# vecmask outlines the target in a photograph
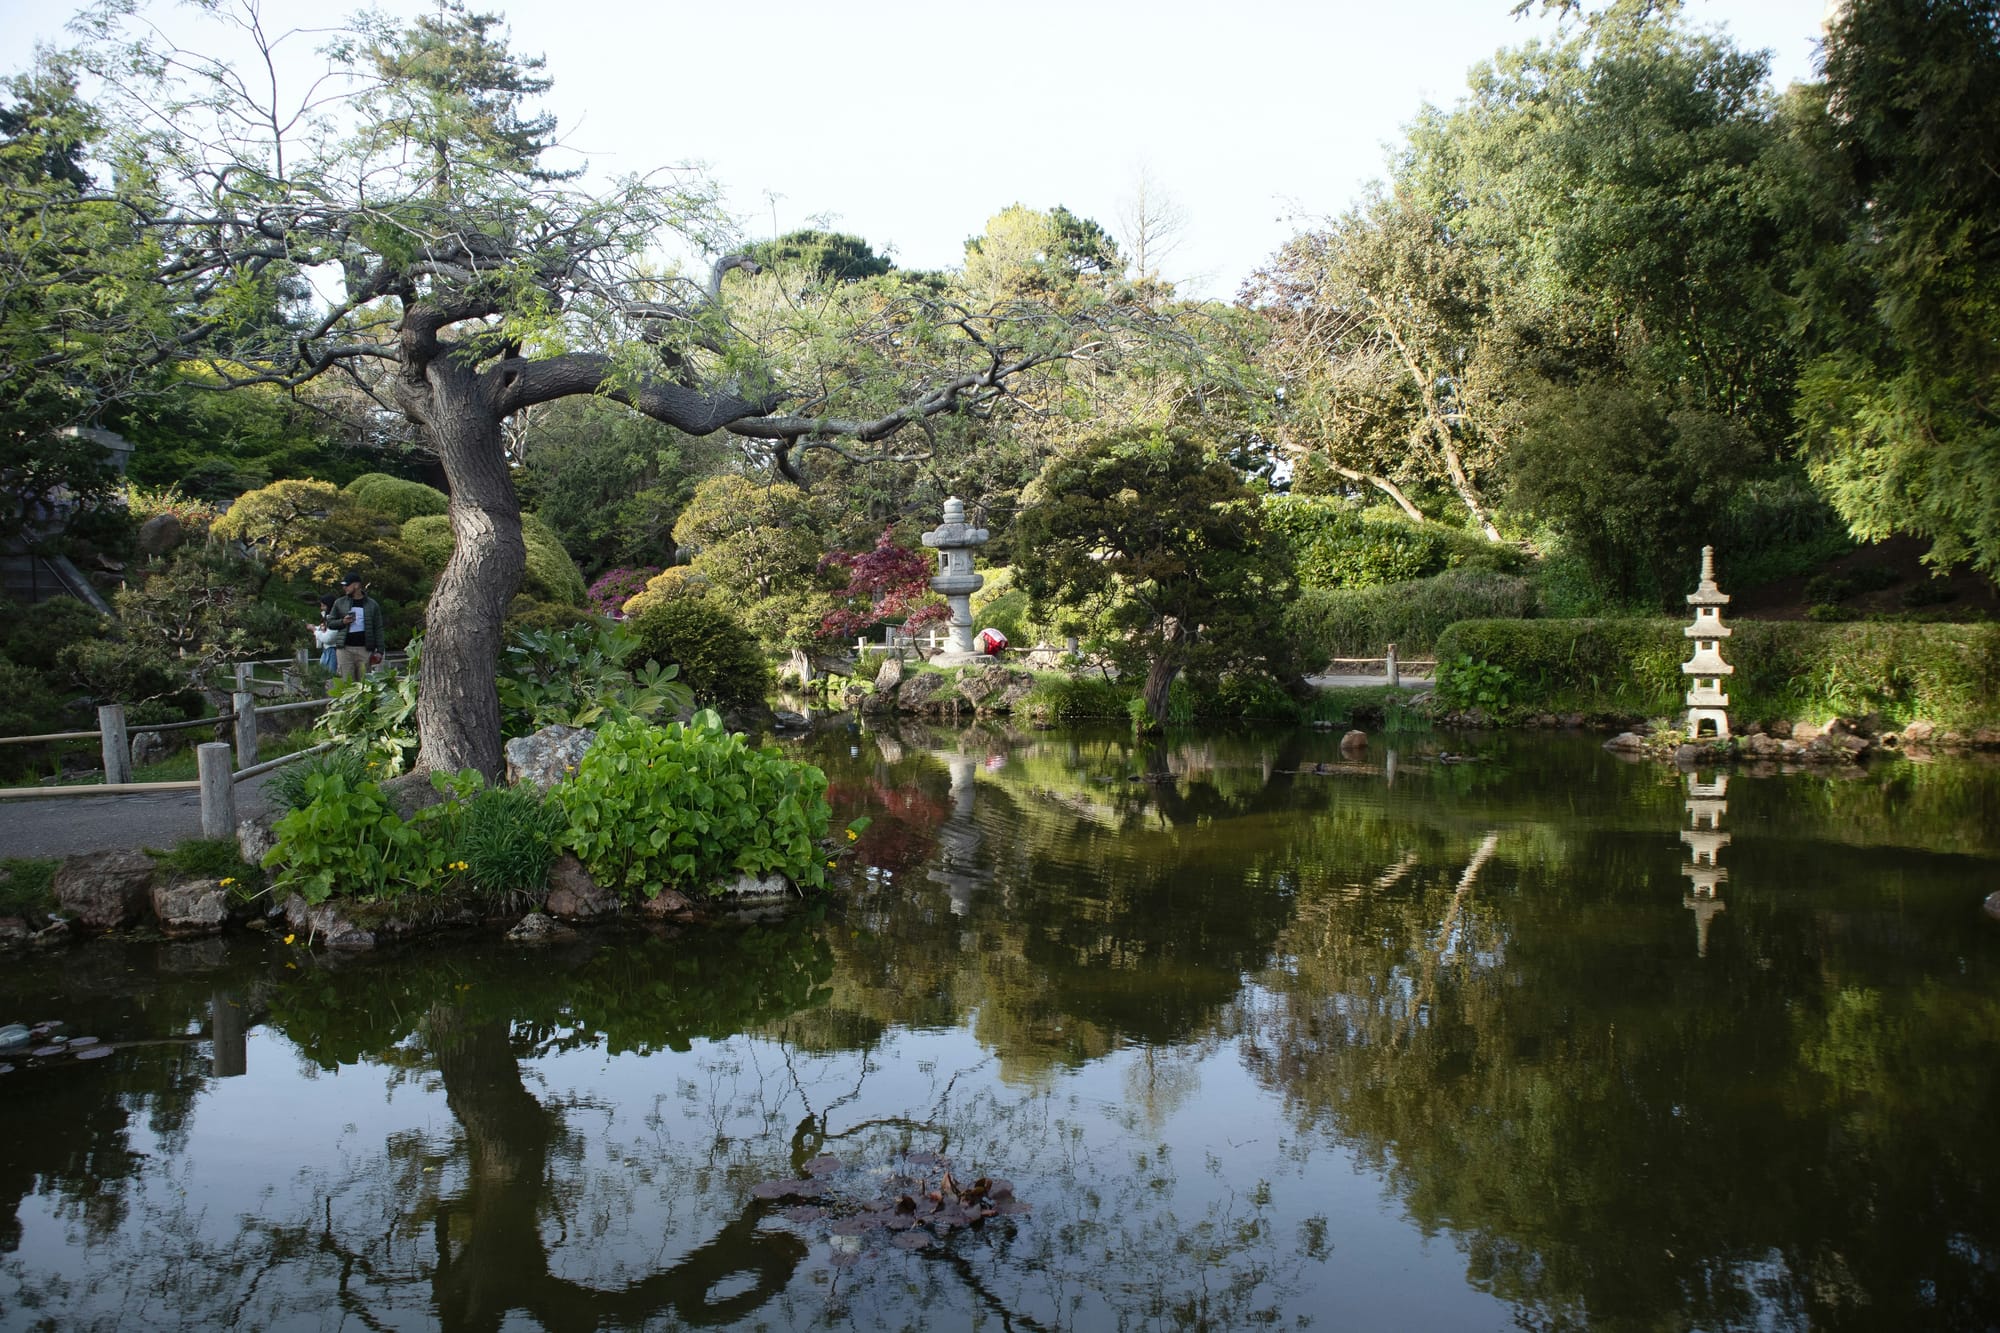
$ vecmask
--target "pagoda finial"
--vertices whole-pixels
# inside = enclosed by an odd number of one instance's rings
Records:
[[[1700,579],[1702,583],[1714,583],[1713,547],[1705,545],[1702,549],[1701,560]]]

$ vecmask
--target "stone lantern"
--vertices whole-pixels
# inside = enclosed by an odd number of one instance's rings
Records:
[[[1703,547],[1699,587],[1685,599],[1695,609],[1695,620],[1683,632],[1696,643],[1693,657],[1682,666],[1682,672],[1693,679],[1687,694],[1687,734],[1690,739],[1701,737],[1704,722],[1711,725],[1716,738],[1729,738],[1728,696],[1721,691],[1723,678],[1734,673],[1734,667],[1720,658],[1719,643],[1733,632],[1721,622],[1720,609],[1732,599],[1718,589],[1714,577],[1712,547]]]
[[[974,649],[970,595],[984,585],[984,576],[973,572],[973,549],[988,541],[989,531],[968,525],[963,502],[955,497],[946,499],[942,525],[921,535],[922,544],[939,550],[939,573],[929,581],[929,586],[945,596],[950,608],[949,649],[932,659],[941,665],[957,665],[984,660]]]

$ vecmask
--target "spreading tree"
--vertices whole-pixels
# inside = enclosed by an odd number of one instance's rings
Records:
[[[548,162],[555,127],[530,105],[546,84],[536,63],[512,51],[496,19],[451,3],[412,26],[373,25],[335,44],[335,83],[286,104],[238,71],[271,66],[280,44],[305,38],[266,31],[254,4],[217,0],[205,7],[235,25],[253,53],[252,64],[176,48],[152,30],[130,37],[133,0],[106,0],[87,16],[122,151],[145,166],[147,188],[75,196],[89,206],[115,204],[162,255],[155,274],[178,321],[152,338],[141,361],[201,360],[222,387],[342,378],[422,429],[449,483],[453,550],[429,605],[418,720],[424,765],[498,772],[502,738],[494,678],[503,616],[524,569],[521,515],[502,427],[518,413],[565,398],[599,396],[695,436],[727,431],[793,481],[816,448],[860,459],[894,451],[891,438],[925,418],[992,411],[1021,378],[1106,351],[1103,308],[1086,303],[1054,312],[1009,299],[975,307],[918,287],[842,307],[839,337],[801,336],[764,318],[783,303],[765,299],[739,319],[731,291],[755,263],[728,251],[730,229],[704,182],[684,172],[632,178],[585,190]],[[683,278],[660,257],[671,246],[719,256],[698,279]]]

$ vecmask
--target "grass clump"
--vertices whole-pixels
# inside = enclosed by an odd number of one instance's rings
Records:
[[[282,767],[271,776],[263,790],[267,801],[277,810],[287,812],[300,808],[308,799],[306,788],[309,779],[316,775],[339,774],[351,788],[373,776],[369,759],[365,751],[359,746],[342,746]]]
[[[527,897],[539,894],[547,885],[548,873],[567,823],[563,809],[556,802],[547,800],[530,787],[489,787],[477,791],[466,805],[458,833],[458,853],[467,866],[466,873],[481,894],[499,898]]]
[[[52,885],[59,861],[55,859],[8,858],[0,861],[0,916],[18,916],[39,922],[43,914],[56,908]]]
[[[1127,718],[1129,702],[1137,698],[1137,691],[1101,676],[1071,676],[1060,672],[1039,675],[1033,689],[1015,710],[1019,714],[1038,722],[1077,722]]]
[[[234,900],[246,901],[261,894],[267,888],[264,870],[243,860],[236,839],[229,837],[187,839],[168,850],[145,849],[163,875],[176,879],[202,879],[214,881],[227,889]]]

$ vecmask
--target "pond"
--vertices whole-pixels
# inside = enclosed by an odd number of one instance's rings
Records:
[[[831,776],[837,819],[871,815],[836,903],[779,920],[674,931],[610,930],[540,953],[473,936],[362,957],[331,957],[260,936],[192,943],[113,941],[0,964],[0,1021],[53,1022],[110,1054],[19,1059],[0,1080],[0,1327],[81,1329],[1106,1328],[1992,1328],[2000,1301],[2000,930],[1978,908],[2000,879],[2000,771],[1971,761],[1899,762],[1852,777],[1687,775],[1612,759],[1589,738],[1398,735],[1344,757],[1325,734],[1203,734],[1140,744],[1124,734],[835,729],[803,746]]]

